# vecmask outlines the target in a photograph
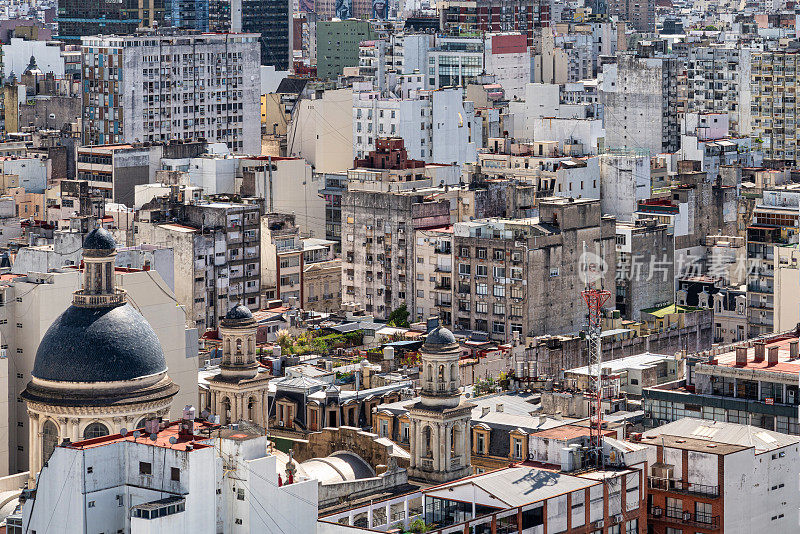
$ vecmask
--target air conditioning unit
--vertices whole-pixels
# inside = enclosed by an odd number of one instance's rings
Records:
[[[623,520],[624,519],[622,514],[618,514],[614,515],[614,521],[617,523],[621,523]]]
[[[657,517],[661,516],[662,510],[660,507],[653,507],[651,511],[651,514],[656,517]]]
[[[284,422],[285,421],[282,420],[278,421],[278,423],[279,427],[283,427],[284,426]]]
[[[684,511],[683,514],[683,520],[688,522],[689,521],[691,520],[691,516],[692,516],[691,512],[687,511]]]
[[[601,518],[601,520],[596,521],[591,525],[595,528],[603,528],[604,524],[604,522]]]

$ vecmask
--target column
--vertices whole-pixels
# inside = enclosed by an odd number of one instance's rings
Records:
[[[37,446],[40,440],[39,433],[39,415],[33,412],[29,412],[29,431],[30,429],[28,446],[29,450],[29,469],[32,476],[39,471],[39,467],[40,457],[37,453]]]
[[[67,422],[68,424],[68,419],[64,417],[58,419],[59,425],[59,443],[63,441],[65,438],[69,438],[68,431]]]
[[[416,465],[415,457],[417,449],[416,445],[415,422],[414,420],[409,420],[409,446],[410,462],[410,466],[413,467]]]
[[[452,433],[451,430],[453,426],[446,424],[443,425],[445,434],[444,445],[445,449],[443,459],[444,457],[444,470],[449,472],[451,464]]]
[[[403,522],[404,526],[408,526],[409,522],[409,504],[408,497],[406,497],[403,502],[404,516],[404,520]],[[423,500],[424,502],[424,497]]]
[[[367,522],[368,520],[367,528],[372,529],[373,523],[373,511],[372,504],[370,504],[367,511]]]
[[[80,441],[81,437],[79,432],[80,424],[80,419],[71,419],[70,421],[72,429],[71,428],[72,436],[72,441],[75,442]]]
[[[385,509],[386,525],[391,525],[391,504],[386,504]]]
[[[442,454],[441,431],[441,423],[436,423],[434,427],[435,434],[432,438],[432,445],[434,449],[434,471],[442,471]]]
[[[463,460],[465,468],[471,465],[471,431],[469,423],[465,421],[464,425],[464,429],[462,433],[462,448],[460,454]]]

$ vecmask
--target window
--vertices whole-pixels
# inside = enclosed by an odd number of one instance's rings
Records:
[[[149,462],[139,462],[139,473],[142,475],[151,475],[152,473],[152,464]]]
[[[505,304],[503,303],[494,303],[493,308],[493,313],[496,315],[505,315]]]
[[[485,265],[477,265],[476,268],[476,276],[482,277],[486,277],[488,274],[488,267]]]
[[[94,508],[95,506],[95,501],[89,501],[88,504],[88,508]]]
[[[493,259],[496,261],[503,261],[505,257],[505,255],[504,250],[500,249],[493,249]]]
[[[492,332],[495,334],[504,334],[505,332],[505,324],[502,322],[493,322],[492,327]]]
[[[511,289],[511,298],[518,299],[522,299],[523,297],[523,291],[522,287],[518,286],[512,286]]]
[[[468,264],[459,264],[459,275],[470,275],[471,273],[471,266]]]
[[[401,441],[407,443],[409,442],[409,423],[402,422],[401,425]]]
[[[244,501],[245,499],[245,490],[242,488],[237,488],[236,492],[237,494],[237,500]]]
[[[506,274],[506,270],[505,267],[499,267],[495,266],[493,269],[493,274],[494,278],[505,278]]]
[[[621,534],[621,529],[619,524],[615,524],[617,525],[610,526],[608,529],[608,534]]]
[[[523,457],[523,445],[522,440],[518,438],[514,438],[514,455],[515,459],[522,459]]]
[[[501,285],[494,285],[493,288],[493,295],[496,297],[505,297],[505,286]]]
[[[488,284],[484,283],[477,283],[476,286],[476,293],[477,295],[481,295],[483,296],[488,295]]]
[[[171,480],[174,481],[180,481],[180,469],[176,467],[172,467],[171,470]]]
[[[487,257],[487,249],[485,248],[477,248],[476,251],[476,257],[479,259],[486,259]]]
[[[710,503],[695,502],[695,509],[696,521],[702,523],[712,523],[712,507]]]
[[[476,313],[480,313],[484,314],[488,313],[488,303],[479,301],[475,303],[475,309]]]
[[[477,433],[476,436],[476,452],[479,454],[484,454],[485,452],[485,441],[484,434],[482,433]]]

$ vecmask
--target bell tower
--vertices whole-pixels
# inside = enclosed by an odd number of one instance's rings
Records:
[[[470,438],[470,427],[471,411],[474,405],[461,399],[459,369],[461,347],[451,332],[445,328],[437,326],[429,332],[421,349],[422,362],[421,381],[421,400],[409,407],[410,432],[411,438],[409,476],[435,482],[444,482],[471,475]]]

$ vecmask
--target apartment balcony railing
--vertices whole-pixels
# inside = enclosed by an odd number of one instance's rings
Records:
[[[650,489],[681,493],[698,495],[706,497],[711,497],[715,498],[719,496],[719,487],[717,486],[690,483],[686,483],[681,480],[655,477],[648,477],[648,480]]]
[[[648,517],[654,520],[663,521],[677,524],[690,525],[709,530],[716,530],[720,528],[719,521],[719,516],[713,516],[709,514],[701,513],[695,513],[677,508],[670,507],[664,508],[653,506],[648,509]]]

